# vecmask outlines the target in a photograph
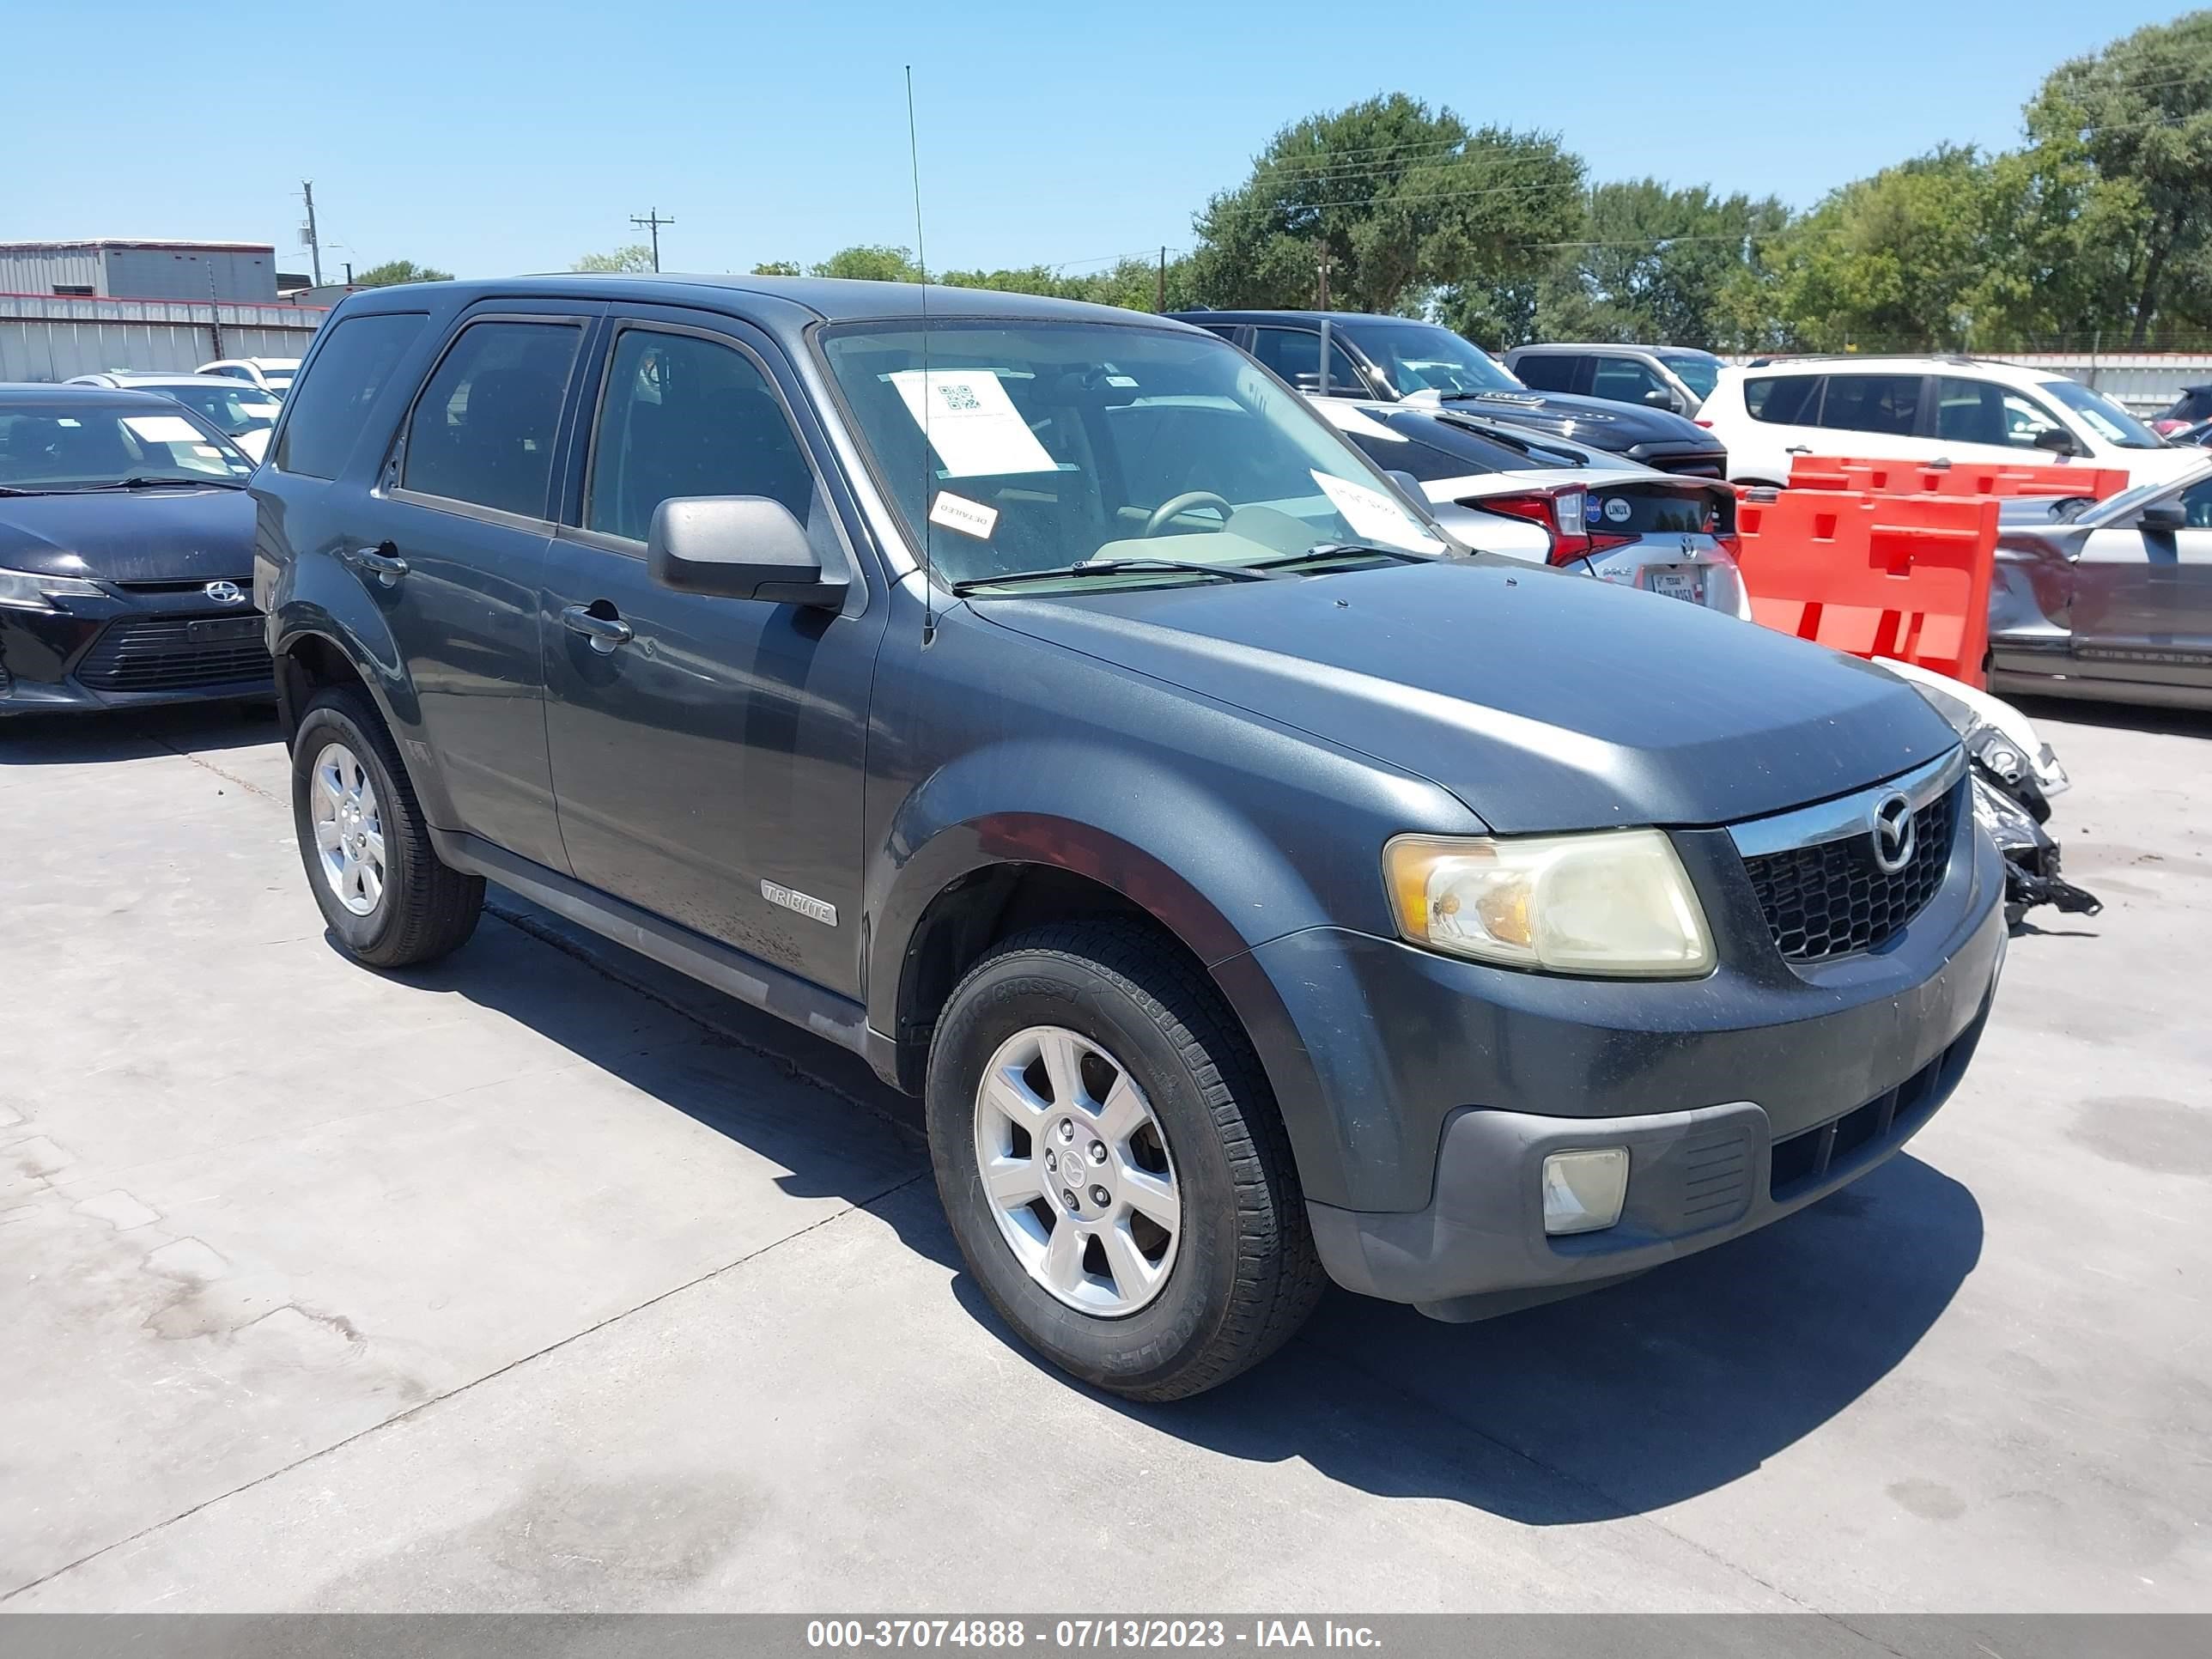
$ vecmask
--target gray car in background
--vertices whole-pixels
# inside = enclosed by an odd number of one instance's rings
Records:
[[[2159,705],[2212,708],[2212,459],[2179,480],[2142,484],[2101,501],[2008,504],[1997,551],[1990,613],[1991,690]]]
[[[1641,346],[1598,343],[1547,343],[1516,347],[1504,355],[1505,366],[1530,389],[1596,397],[1615,402],[1639,404],[1686,416],[1693,416],[1716,386],[1723,360],[1711,352],[1692,348]]]

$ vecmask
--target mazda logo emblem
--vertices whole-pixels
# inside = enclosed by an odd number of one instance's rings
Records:
[[[241,604],[246,595],[237,583],[226,580],[208,582],[203,589],[206,597],[216,603],[224,605]]]
[[[1904,793],[1893,793],[1876,804],[1871,816],[1871,842],[1873,859],[1880,870],[1889,874],[1899,872],[1910,863],[1916,849],[1917,827],[1912,804]]]

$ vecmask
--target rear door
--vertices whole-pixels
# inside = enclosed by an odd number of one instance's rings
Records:
[[[576,878],[659,916],[849,996],[859,993],[864,742],[869,690],[888,605],[872,600],[866,571],[845,535],[823,461],[827,445],[787,363],[768,337],[732,318],[641,306],[616,314],[596,357],[589,407],[542,579],[546,731],[563,837]],[[826,569],[847,571],[852,585],[840,612],[674,592],[649,579],[644,543],[654,509],[665,498],[750,495],[780,501],[805,525]],[[626,629],[617,643],[585,617]]]
[[[2073,671],[2088,678],[2212,690],[2212,480],[2160,498],[2184,507],[2188,526],[2178,531],[2149,530],[2135,522],[2094,530],[2086,538],[2075,562],[2071,615]]]
[[[1565,392],[1576,392],[1577,376],[1585,374],[1589,360],[1587,356],[1570,352],[1533,351],[1522,356],[1511,367],[1516,377],[1531,390]]]
[[[566,867],[554,809],[544,726],[538,589],[551,528],[551,487],[587,331],[605,307],[586,302],[494,301],[463,313],[413,404],[356,523],[360,534],[341,554],[384,615],[416,699],[425,757],[438,768],[459,821],[452,826],[556,870]]]
[[[1929,378],[1917,372],[1829,372],[1814,424],[1820,453],[1852,458],[1912,459],[1931,458],[1935,448],[1924,434]]]

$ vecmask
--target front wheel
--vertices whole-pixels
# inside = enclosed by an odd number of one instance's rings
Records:
[[[338,686],[321,691],[304,710],[292,744],[295,830],[312,891],[334,937],[348,955],[371,967],[394,968],[425,963],[454,951],[473,933],[484,898],[483,878],[458,872],[438,860],[413,789],[374,705],[356,689]]]
[[[945,1209],[969,1267],[994,1307],[1024,1339],[1073,1374],[1129,1398],[1165,1401],[1213,1388],[1268,1355],[1302,1324],[1324,1286],[1285,1135],[1252,1049],[1209,981],[1146,929],[1114,921],[1040,928],[1002,945],[968,975],[949,1000],[931,1051],[926,1103],[933,1165]]]

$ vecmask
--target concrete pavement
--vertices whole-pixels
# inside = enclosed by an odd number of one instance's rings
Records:
[[[269,723],[207,713],[0,730],[0,972],[9,990],[0,1144],[0,1605],[10,1610],[685,1608],[2212,1610],[2212,1405],[2203,1234],[2212,1192],[2212,721],[2033,712],[2078,781],[2058,808],[2069,871],[2110,908],[2016,939],[1989,1039],[1960,1095],[1904,1158],[1793,1222],[1614,1291],[1477,1327],[1445,1327],[1342,1295],[1269,1367],[1194,1403],[1137,1409],[1072,1387],[1011,1342],[960,1270],[929,1187],[913,1109],[842,1054],[507,899],[448,963],[405,976],[367,974],[330,950],[290,841],[285,761]]]

